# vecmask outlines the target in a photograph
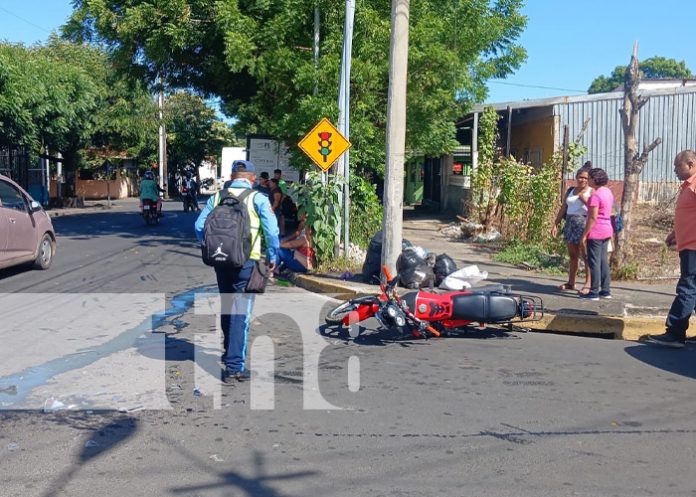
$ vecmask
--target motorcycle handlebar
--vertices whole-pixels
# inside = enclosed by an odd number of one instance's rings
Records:
[[[393,276],[386,265],[382,265],[382,270],[384,274],[386,279],[386,283],[385,287],[390,290],[394,288],[396,285],[398,281],[398,274],[395,276]]]

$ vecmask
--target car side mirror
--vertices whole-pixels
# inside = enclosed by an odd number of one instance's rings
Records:
[[[38,202],[34,200],[32,200],[30,204],[30,208],[32,212],[36,212],[41,210],[42,208],[41,204]]]

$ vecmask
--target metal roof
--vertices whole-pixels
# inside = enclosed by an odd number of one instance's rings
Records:
[[[492,107],[497,111],[507,110],[507,108],[518,109],[550,106],[562,104],[593,102],[612,100],[623,100],[623,92],[616,92],[612,92],[583,95],[555,97],[540,99],[532,99],[504,102],[478,104],[474,105],[470,113],[481,112],[487,107]],[[696,86],[691,86],[681,87],[650,90],[641,90],[639,94],[646,97],[668,95],[674,95],[688,93],[696,93]]]

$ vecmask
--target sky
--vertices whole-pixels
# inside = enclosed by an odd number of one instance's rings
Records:
[[[696,74],[696,54],[693,37],[696,14],[696,2],[689,0],[662,0],[656,4],[631,0],[527,0],[523,12],[528,18],[527,27],[518,42],[527,49],[528,58],[521,68],[504,80],[490,80],[488,102],[501,102],[584,94],[594,78],[601,75],[609,75],[616,66],[629,64],[634,41],[638,42],[638,60],[659,56],[685,61],[688,68]],[[66,20],[72,9],[70,0],[0,0],[0,39],[28,44],[45,41],[52,31],[57,30]]]

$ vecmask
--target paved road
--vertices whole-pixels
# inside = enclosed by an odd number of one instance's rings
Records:
[[[55,219],[60,251],[50,272],[8,271],[0,273],[2,320],[0,374],[0,415],[0,496],[298,496],[681,496],[696,495],[693,461],[696,438],[696,348],[665,352],[634,343],[542,334],[508,334],[486,330],[459,338],[426,341],[397,340],[370,325],[357,336],[317,326],[320,315],[330,303],[327,297],[277,285],[257,301],[250,345],[255,382],[222,387],[215,379],[219,372],[213,276],[200,262],[191,235],[192,216],[172,211],[159,227],[145,227],[137,215],[120,211]]]

